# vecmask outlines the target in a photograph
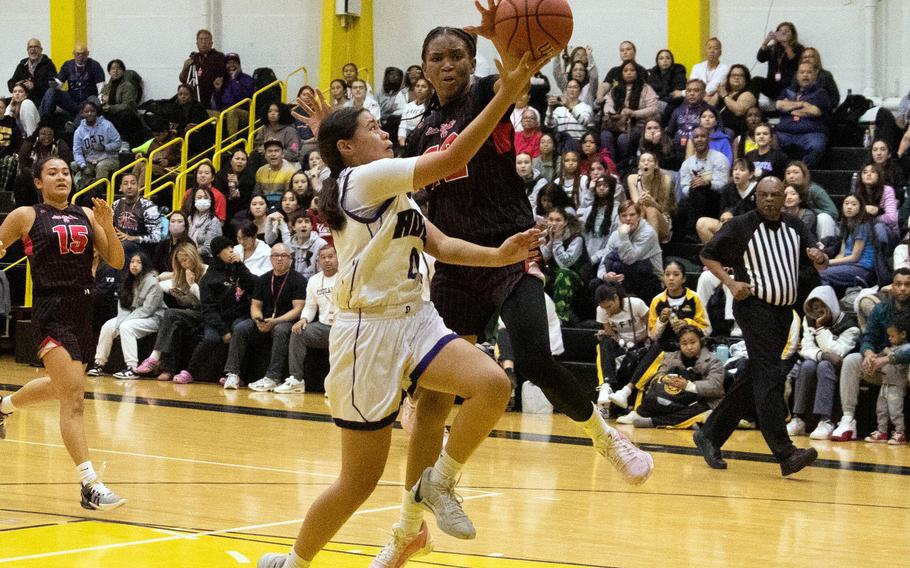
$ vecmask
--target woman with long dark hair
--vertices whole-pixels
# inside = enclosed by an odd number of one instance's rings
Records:
[[[247,208],[255,187],[255,172],[249,164],[249,156],[243,148],[235,148],[231,154],[230,160],[227,166],[223,166],[216,176],[213,185],[224,190],[227,198],[226,211],[226,218],[232,218],[239,212]]]
[[[854,194],[861,196],[865,204],[865,210],[873,217],[874,233],[880,246],[892,250],[899,240],[897,200],[896,200],[894,188],[884,183],[882,167],[873,162],[865,165],[860,172]]]
[[[782,90],[790,85],[794,80],[804,47],[798,42],[798,34],[794,24],[790,22],[781,22],[774,31],[770,31],[765,38],[756,56],[759,63],[768,63],[766,77],[753,77],[751,89],[755,95],[764,94],[772,101],[776,100]]]
[[[423,218],[410,193],[459,172],[480,148],[533,73],[525,58],[502,77],[500,89],[474,122],[466,127],[447,150],[406,159],[392,159],[392,143],[368,111],[346,108],[330,113],[324,100],[319,101],[311,114],[324,117],[317,129],[321,155],[332,172],[320,195],[320,207],[332,231],[340,265],[335,299],[339,308],[330,346],[331,370],[325,384],[336,424],[342,428],[342,470],[337,481],[312,504],[290,555],[270,554],[258,561],[260,567],[306,566],[374,490],[384,470],[391,444],[392,427],[400,406],[403,383],[419,380],[423,389],[461,395],[465,399],[437,464],[424,469],[409,496],[430,506],[444,531],[462,538],[474,538],[475,531],[453,491],[464,463],[493,427],[508,401],[511,386],[503,370],[446,327],[431,303],[421,302],[422,286],[415,267],[424,247],[441,262],[500,266],[524,260],[540,236],[534,229],[515,235],[495,250],[448,237]],[[418,516],[408,540],[417,542],[408,556],[430,546],[426,525]],[[351,381],[366,365],[366,380]],[[388,351],[389,343],[407,347]]]
[[[662,49],[657,52],[655,59],[655,66],[648,71],[648,83],[655,91],[658,97],[658,109],[665,124],[668,120],[672,112],[683,100],[685,93],[685,87],[687,76],[685,66],[676,62],[673,53],[668,49]]]
[[[585,244],[590,262],[594,268],[598,266],[606,253],[606,246],[610,235],[617,226],[619,205],[623,202],[624,192],[612,175],[607,174],[594,179],[593,202],[590,206],[579,210],[578,215],[583,225]]]
[[[746,112],[757,104],[756,97],[748,89],[751,79],[751,74],[748,68],[741,64],[733,64],[730,69],[723,84],[719,86],[717,91],[718,99],[717,108],[719,112],[721,123],[735,135],[741,132],[744,126],[744,119]]]
[[[602,146],[606,147],[619,164],[630,158],[632,149],[636,147],[643,128],[643,122],[649,118],[658,116],[658,95],[638,72],[638,66],[634,61],[622,64],[622,81],[612,87],[605,100],[601,138]]]
[[[284,159],[292,163],[299,163],[302,157],[300,153],[301,143],[297,130],[294,126],[289,106],[282,103],[275,102],[268,105],[259,117],[263,125],[256,135],[254,143],[260,154],[264,155],[264,143],[269,140],[279,140],[282,144],[284,151]]]

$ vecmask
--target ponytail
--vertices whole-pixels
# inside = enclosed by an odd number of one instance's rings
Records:
[[[364,112],[370,112],[366,109],[355,109],[351,107],[345,107],[334,111],[321,123],[318,134],[319,154],[330,171],[330,177],[323,181],[319,197],[319,206],[320,212],[326,223],[333,230],[342,230],[346,223],[346,217],[340,202],[340,189],[338,181],[338,176],[347,166],[344,162],[337,145],[340,140],[348,140],[352,139],[357,128],[359,115]]]

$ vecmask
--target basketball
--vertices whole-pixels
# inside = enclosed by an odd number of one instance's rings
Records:
[[[495,19],[495,32],[497,39],[504,43],[509,54],[518,59],[527,51],[535,61],[550,59],[567,46],[572,35],[573,27],[573,19],[572,12],[567,0],[502,0],[497,9]]]

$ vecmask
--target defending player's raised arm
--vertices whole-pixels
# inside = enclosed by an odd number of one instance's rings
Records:
[[[454,141],[448,149],[423,155],[418,159],[414,174],[414,188],[420,189],[436,182],[464,168],[491,134],[501,118],[518,96],[526,90],[534,71],[530,63],[529,53],[525,55],[514,67],[504,67],[500,61],[496,61],[502,86],[490,102],[483,110]]]
[[[34,208],[30,207],[18,207],[8,215],[0,226],[0,258],[5,257],[7,248],[28,233],[35,218]]]
[[[83,208],[92,221],[94,230],[94,245],[103,259],[114,269],[119,270],[125,265],[125,254],[121,242],[117,237],[113,223],[113,213],[111,208],[104,199],[93,198],[93,209]]]
[[[506,266],[526,260],[540,244],[541,232],[535,228],[516,234],[506,240],[497,248],[485,247],[447,236],[427,219],[426,223],[427,235],[425,250],[436,259],[444,263],[457,265],[487,267],[497,267]]]

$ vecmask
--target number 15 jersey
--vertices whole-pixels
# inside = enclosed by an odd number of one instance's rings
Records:
[[[334,291],[335,302],[342,311],[416,303],[421,303],[422,277],[419,271],[420,260],[426,240],[425,220],[419,208],[409,196],[414,187],[413,178],[417,157],[404,159],[383,159],[343,170],[338,178],[340,205],[347,218],[344,229],[332,231],[339,262],[339,275]]]
[[[28,234],[23,240],[25,251],[31,264],[35,293],[40,295],[49,294],[76,293],[81,294],[93,288],[94,281],[91,270],[93,257],[93,230],[91,221],[82,207],[69,205],[62,210],[42,203],[33,206],[35,213],[35,219]]]

